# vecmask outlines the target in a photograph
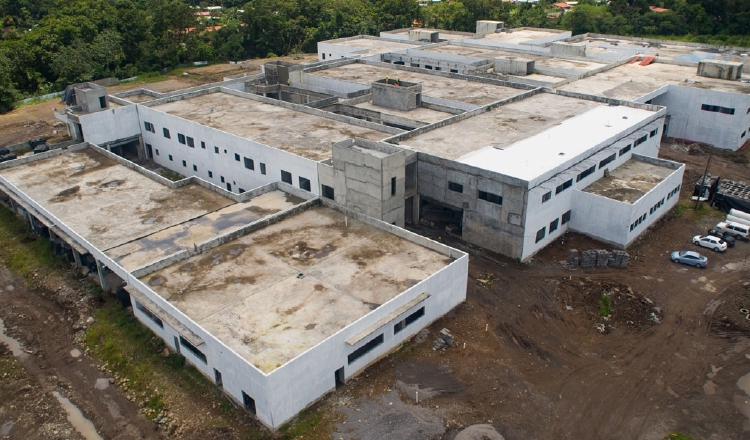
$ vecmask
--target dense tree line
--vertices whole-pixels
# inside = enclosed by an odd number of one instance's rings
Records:
[[[240,0],[221,0],[221,28],[210,28],[206,20],[198,21],[193,9],[206,5],[192,0],[0,0],[0,15],[3,19],[3,32],[0,41],[0,112],[7,111],[15,99],[61,90],[68,84],[110,76],[123,78],[195,61],[236,60],[301,52],[315,52],[318,41],[411,26],[415,22],[427,27],[473,32],[476,20],[485,19],[506,21],[508,27],[527,26],[571,29],[574,33],[593,32],[628,35],[674,37],[687,40],[750,46],[750,0],[663,0],[651,4],[670,9],[666,12],[651,12],[648,0],[612,0],[608,3],[591,0],[581,0],[575,8],[561,16],[550,0],[542,0],[536,3],[511,3],[498,0],[461,0],[433,2],[421,7],[413,0]]]

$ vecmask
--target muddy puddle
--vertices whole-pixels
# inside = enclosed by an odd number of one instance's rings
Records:
[[[6,328],[3,320],[0,317],[0,341],[8,346],[14,357],[20,358],[24,358],[28,356],[20,342],[6,334]]]
[[[85,417],[78,407],[73,404],[66,398],[56,391],[54,391],[53,395],[59,402],[67,414],[67,419],[76,430],[83,436],[85,440],[104,440],[97,432],[95,427],[92,422]]]

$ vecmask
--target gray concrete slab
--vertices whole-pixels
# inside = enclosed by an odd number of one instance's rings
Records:
[[[153,107],[161,111],[211,127],[313,160],[323,160],[331,157],[331,145],[342,140],[357,137],[373,140],[385,139],[389,134],[309,114],[224,93],[218,92],[175,101]]]
[[[278,212],[303,202],[301,198],[279,191],[274,191],[261,195],[243,203],[238,203],[193,219],[181,224],[173,226],[109,250],[105,253],[127,270],[131,271],[165,257],[186,249],[193,249],[196,245]]]
[[[317,207],[149,275],[142,280],[149,286],[258,368],[267,374],[450,263],[446,256],[351,218],[345,219],[344,214],[324,207]]]
[[[404,71],[385,67],[375,66],[358,63],[354,63],[335,68],[314,72],[315,75],[363,84],[370,85],[372,81],[386,78],[399,79],[410,82],[422,83],[423,95],[433,97],[478,105],[485,105],[523,92],[522,90],[491,84],[470,81],[416,72]]]
[[[601,178],[584,189],[583,191],[616,200],[632,204],[638,200],[656,186],[667,177],[675,171],[673,169],[636,160],[629,160],[614,170],[610,172],[609,176]]]
[[[173,190],[132,170],[90,149],[85,149],[2,170],[0,174],[99,249],[105,250],[236,203],[200,186],[192,184]]]

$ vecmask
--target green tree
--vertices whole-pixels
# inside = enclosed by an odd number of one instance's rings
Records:
[[[388,30],[411,27],[414,20],[418,20],[420,16],[420,8],[417,2],[413,0],[375,0],[375,13],[379,20],[380,30]]]

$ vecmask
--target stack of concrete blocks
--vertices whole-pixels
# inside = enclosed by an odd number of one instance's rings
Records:
[[[579,253],[578,249],[570,249],[567,264],[568,267],[579,267],[586,269],[590,269],[606,267],[613,267],[622,268],[627,267],[629,256],[626,251],[618,250],[614,250],[610,252],[605,250],[587,250]]]
[[[604,250],[596,250],[597,258],[596,263],[596,267],[599,268],[606,267],[608,266],[610,253],[608,251]]]
[[[592,269],[596,267],[597,263],[597,250],[586,250],[581,253],[580,262],[580,267],[584,269]]]
[[[409,41],[424,41],[428,42],[435,43],[439,42],[439,31],[434,31],[419,29],[409,30]]]
[[[482,35],[496,33],[504,28],[504,22],[500,21],[495,21],[481,20],[476,22],[476,34]]]
[[[569,252],[568,262],[567,262],[569,267],[578,267],[579,263],[579,253],[577,249],[570,249]]]
[[[422,88],[421,84],[386,78],[373,82],[371,86],[372,94],[372,101],[374,105],[387,108],[404,111],[409,111],[421,106],[422,101],[421,96]]]
[[[741,78],[744,63],[719,60],[704,60],[699,61],[697,73],[699,76],[730,80],[736,80]]]
[[[629,258],[629,254],[627,252],[620,250],[612,250],[611,255],[609,266],[611,267],[626,268],[628,263]]]
[[[584,44],[574,44],[558,42],[553,42],[551,45],[551,55],[556,56],[564,56],[581,57],[585,57],[586,45]]]
[[[398,226],[403,227],[404,221],[405,164],[408,152],[386,144],[358,138],[343,141],[332,146],[333,181],[335,186],[335,202],[359,212]]]
[[[520,76],[525,76],[534,73],[535,67],[535,61],[530,59],[508,56],[500,57],[495,58],[494,69],[496,73],[506,74]]]

